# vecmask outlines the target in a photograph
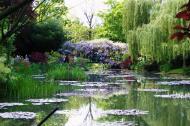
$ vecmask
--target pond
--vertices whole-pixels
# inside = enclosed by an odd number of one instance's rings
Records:
[[[107,70],[103,71],[96,73],[92,71],[88,71],[89,80],[85,82],[71,81],[58,81],[62,88],[71,87],[75,88],[68,88],[68,90],[63,92],[58,92],[49,98],[44,98],[40,97],[37,99],[31,99],[30,97],[26,99],[14,98],[9,99],[1,97],[0,102],[0,126],[35,126],[42,120],[54,109],[58,107],[60,109],[43,124],[45,126],[189,126],[190,124],[190,78],[183,76],[164,76],[154,73],[136,73],[131,71],[111,70]]]

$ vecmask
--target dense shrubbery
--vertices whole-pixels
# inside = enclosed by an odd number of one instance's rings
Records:
[[[109,41],[111,40],[102,39],[98,39],[100,40],[84,41],[75,44],[69,43],[69,42],[64,45],[66,48],[70,48],[76,51],[77,51],[78,55],[79,53],[80,55],[90,59],[93,61],[98,62],[109,62],[111,60],[116,61],[120,61],[125,53],[127,53],[127,44],[117,42]]]
[[[35,24],[31,24],[24,28],[17,36],[15,46],[16,44],[16,53],[22,55],[29,54],[32,52],[48,52],[52,50],[57,50],[66,39],[66,31],[64,31],[60,22],[56,20],[47,20],[47,21],[40,23]]]

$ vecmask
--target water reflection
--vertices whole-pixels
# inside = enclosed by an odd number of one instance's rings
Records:
[[[42,99],[39,95],[39,99],[35,99],[38,104],[43,102],[49,104],[39,104],[37,107],[31,104],[36,101],[27,102],[26,100],[31,98],[21,99],[17,101],[12,100],[8,101],[0,101],[6,103],[22,103],[25,105],[19,106],[12,106],[10,107],[4,106],[8,109],[0,109],[0,113],[9,112],[16,112],[20,111],[25,112],[32,112],[36,113],[36,120],[31,121],[27,120],[16,120],[6,119],[0,118],[0,126],[13,126],[17,124],[16,126],[29,126],[33,124],[36,124],[40,121],[53,109],[54,109],[55,105],[59,107],[61,111],[59,111],[46,122],[43,126],[189,126],[190,122],[190,104],[189,95],[184,94],[190,94],[190,90],[188,85],[181,85],[177,84],[177,86],[168,84],[158,84],[161,82],[173,82],[178,82],[182,83],[187,82],[185,77],[182,79],[175,77],[176,81],[173,77],[160,77],[159,75],[149,74],[141,74],[132,72],[124,71],[101,71],[103,72],[97,75],[90,73],[93,78],[88,81],[90,82],[72,82],[60,81],[61,85],[65,88],[65,86],[74,87],[78,87],[73,90],[67,90],[67,92],[59,92],[50,98],[44,98]],[[179,99],[173,98],[161,98],[164,96],[170,97],[170,94],[180,94]],[[67,100],[56,104],[52,100],[58,99]],[[139,113],[149,111],[145,114],[139,114]],[[182,99],[181,96],[185,96],[186,98]],[[173,96],[178,98],[178,95]],[[154,96],[160,96],[159,98]],[[1,106],[5,104],[0,105]]]
[[[102,113],[102,110],[97,108],[95,104],[92,104],[92,98],[90,97],[88,98],[89,102],[88,104],[83,106],[78,109],[80,110],[74,111],[75,112],[69,114],[68,120],[66,124],[64,125],[67,126],[93,126],[94,121],[100,117]]]

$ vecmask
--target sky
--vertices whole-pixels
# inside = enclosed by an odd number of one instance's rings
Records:
[[[69,16],[71,17],[75,17],[79,18],[79,20],[83,23],[87,25],[87,21],[85,16],[84,15],[85,10],[88,13],[94,12],[96,14],[100,11],[106,10],[107,8],[107,7],[104,3],[105,0],[65,0],[65,3],[66,5],[69,9]],[[102,22],[101,19],[96,16],[95,15],[94,21],[94,25],[99,24],[103,23]]]

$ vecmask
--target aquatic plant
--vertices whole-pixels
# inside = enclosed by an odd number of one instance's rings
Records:
[[[27,64],[23,62],[18,62],[20,63],[14,64],[13,68],[14,66],[13,72],[17,73],[18,74],[27,75],[40,74],[42,71],[43,67],[47,67],[46,66],[45,64],[37,64],[33,63],[31,64]]]
[[[46,97],[51,96],[55,93],[61,88],[58,87],[60,86],[55,83],[51,82],[44,82],[36,80],[35,81],[32,77],[25,75],[18,75],[11,79],[7,85],[7,91],[6,95],[7,97],[22,98],[36,98],[40,96],[41,97]]]
[[[87,79],[87,77],[84,71],[84,70],[81,69],[81,68],[73,66],[71,66],[68,64],[58,64],[48,70],[47,75],[48,78],[56,80],[77,80],[81,81],[79,80],[83,80]]]

